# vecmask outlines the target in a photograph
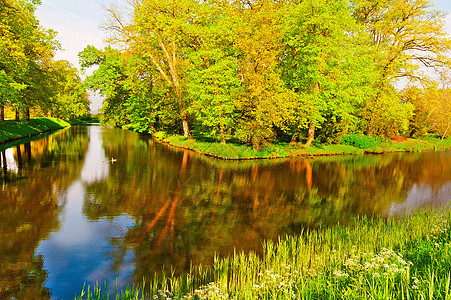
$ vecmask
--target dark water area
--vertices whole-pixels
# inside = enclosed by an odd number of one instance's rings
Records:
[[[315,228],[351,222],[357,216],[394,216],[402,214],[412,208],[443,207],[451,200],[451,152],[436,152],[334,157],[247,161],[223,161],[205,157],[157,143],[147,136],[127,131],[97,126],[78,126],[20,144],[0,146],[0,299],[71,299],[80,292],[84,283],[91,284],[117,281],[119,288],[129,284],[141,284],[144,277],[149,279],[164,268],[168,273],[173,268],[177,274],[188,269],[191,264],[211,265],[214,254],[225,256],[236,250],[261,252],[263,240],[275,240],[286,234],[296,234],[307,228]]]

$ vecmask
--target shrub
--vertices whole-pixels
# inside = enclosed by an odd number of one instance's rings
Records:
[[[381,138],[375,137],[371,137],[361,134],[350,134],[342,136],[341,143],[345,145],[355,146],[356,147],[362,149],[373,147],[380,145],[382,141]]]

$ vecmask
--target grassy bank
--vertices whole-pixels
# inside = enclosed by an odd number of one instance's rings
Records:
[[[313,145],[310,147],[305,147],[300,144],[294,144],[279,142],[267,146],[263,146],[260,151],[255,151],[251,146],[235,143],[221,144],[214,140],[198,136],[190,138],[186,138],[180,135],[158,132],[153,135],[159,141],[181,148],[189,149],[198,153],[218,158],[227,159],[249,159],[278,158],[298,156],[314,156],[337,155],[349,154],[350,155],[369,153],[408,152],[432,150],[442,150],[451,149],[451,139],[446,139],[442,141],[438,138],[432,137],[420,139],[410,139],[394,140],[378,138],[371,138],[361,135],[349,135],[345,141],[341,144],[325,145]]]
[[[91,123],[100,123],[99,118],[97,117],[83,117],[79,118],[75,118],[67,120],[64,120],[67,122],[71,124],[71,125],[75,125]]]
[[[18,122],[11,120],[5,120],[4,122],[0,122],[0,142],[1,144],[16,140],[33,136],[42,133],[60,129],[74,125],[84,124],[89,123],[97,123],[99,122],[98,118],[87,117],[85,118],[78,118],[66,120],[63,120],[55,118],[33,118],[28,121],[23,120]]]
[[[59,119],[53,118],[34,118],[29,121],[22,121],[18,122],[11,120],[5,120],[4,122],[0,122],[0,143],[4,143],[10,141],[35,135],[41,133],[54,130],[60,129],[72,126],[67,122]]]
[[[193,268],[190,273],[177,278],[172,277],[156,279],[143,288],[129,288],[120,292],[113,292],[109,295],[102,293],[102,287],[86,287],[77,299],[137,299],[143,295],[152,299],[451,299],[450,273],[451,269],[451,214],[447,212],[423,211],[397,219],[358,219],[351,225],[306,232],[300,236],[283,238],[277,243],[265,242],[263,258],[252,254],[236,254],[229,258],[217,259],[213,266],[206,268]]]

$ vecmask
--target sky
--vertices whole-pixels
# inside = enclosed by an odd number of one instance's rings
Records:
[[[106,19],[106,12],[104,7],[109,5],[109,0],[42,0],[42,4],[36,9],[36,16],[42,26],[48,29],[52,29],[58,32],[56,39],[61,43],[63,50],[56,53],[55,58],[58,60],[63,59],[68,61],[80,70],[78,59],[78,53],[82,51],[87,45],[92,45],[98,48],[102,48],[106,46],[105,40],[105,33],[100,29],[101,25]],[[98,112],[102,102],[101,98],[90,91],[91,111],[94,113]]]
[[[62,45],[63,50],[56,53],[55,59],[62,59],[66,60],[79,69],[78,56],[76,55],[88,45],[92,45],[98,48],[102,48],[106,45],[105,40],[105,33],[101,30],[101,26],[107,17],[105,7],[110,5],[113,1],[109,0],[42,0],[42,3],[36,11],[36,15],[41,24],[45,28],[52,29],[58,32],[57,39]],[[432,2],[436,8],[448,13],[446,25],[448,33],[451,35],[451,0],[433,0]],[[96,114],[101,105],[101,97],[91,93],[91,111]],[[114,2],[120,5],[125,5],[126,0],[116,0]]]

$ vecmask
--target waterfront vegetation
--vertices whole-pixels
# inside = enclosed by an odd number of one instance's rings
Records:
[[[446,150],[451,148],[451,139],[441,139],[435,136],[426,137],[414,139],[411,138],[398,140],[378,137],[370,137],[363,135],[346,135],[342,137],[342,141],[338,144],[324,145],[315,143],[308,147],[298,143],[278,142],[262,147],[258,152],[250,146],[235,142],[230,142],[223,144],[210,138],[206,138],[201,136],[185,137],[175,134],[170,134],[163,132],[156,132],[153,136],[160,141],[178,147],[195,151],[206,155],[224,159],[247,159],[276,158],[301,156],[353,155],[367,153],[410,152],[433,150]]]
[[[139,299],[144,296],[153,299],[451,299],[451,226],[451,213],[445,210],[441,211],[426,210],[407,214],[398,218],[358,218],[351,225],[305,230],[300,236],[287,236],[276,242],[267,241],[264,245],[263,255],[236,253],[229,257],[221,259],[217,258],[212,266],[204,266],[192,267],[189,273],[176,277],[171,276],[155,277],[150,285],[105,293],[106,286],[84,287],[78,299],[132,299]]]
[[[109,19],[105,26],[110,45],[103,49],[87,46],[79,55],[81,68],[98,67],[85,81],[86,86],[105,96],[101,111],[104,123],[118,126],[131,125],[141,132],[153,133],[160,131],[206,140],[210,138],[225,143],[234,143],[230,149],[245,152],[238,144],[249,145],[256,151],[243,157],[286,156],[284,143],[302,143],[307,147],[316,143],[327,145],[337,144],[347,135],[420,137],[435,134],[445,139],[451,133],[451,90],[449,86],[449,74],[451,42],[444,27],[444,14],[434,9],[433,4],[426,0],[403,1],[349,0],[267,1],[182,0],[175,2],[158,0],[134,1],[128,15],[114,7],[108,8]],[[328,146],[323,149],[309,150],[323,154],[349,151],[339,146]],[[196,146],[202,153],[208,146],[202,142]],[[398,88],[401,77],[407,85],[403,90]],[[222,152],[221,147],[215,147],[213,153]],[[375,146],[374,152],[386,151]],[[426,72],[418,66],[427,67],[430,72]]]
[[[60,119],[52,118],[35,118],[28,121],[24,120],[20,122],[15,121],[11,120],[6,120],[0,123],[0,143],[22,138],[53,130],[61,129],[65,127],[69,127],[70,123]]]
[[[150,134],[162,142],[218,158],[244,159],[440,150],[450,150],[451,116],[450,59],[451,41],[445,29],[446,16],[426,0],[339,0],[280,1],[276,0],[227,1],[217,0],[152,0],[132,1],[127,15],[115,6],[107,7],[108,17],[104,25],[109,45],[102,50],[88,45],[79,55],[81,68],[96,68],[83,82],[78,71],[67,61],[55,59],[54,52],[61,48],[55,39],[56,33],[41,26],[34,13],[40,1],[28,0],[5,0],[0,3],[0,25],[2,29],[0,53],[0,144],[85,122],[79,118],[89,114],[88,89],[97,91],[104,99],[101,114],[102,123]],[[427,210],[391,219],[361,218],[350,224],[305,230],[301,235],[283,237],[277,242],[265,241],[263,256],[252,253],[236,253],[230,257],[217,258],[212,266],[195,266],[184,275],[154,276],[150,284],[113,292],[112,297],[134,298],[241,299],[451,299],[451,282],[450,213]],[[109,299],[107,289],[96,286],[83,289],[80,299]],[[312,166],[308,159],[304,165],[307,188],[312,186]],[[401,79],[407,79],[404,90],[397,89]],[[38,116],[49,116],[61,119],[45,118],[29,119]],[[108,196],[112,192],[99,185]],[[136,188],[140,200],[147,201]],[[371,200],[359,195],[361,202]],[[390,193],[383,186],[380,193]],[[20,144],[16,150],[21,158]],[[4,120],[14,115],[16,120]]]
[[[98,122],[97,118],[86,117],[82,118],[77,118],[65,120],[54,118],[33,118],[28,121],[24,120],[18,122],[13,120],[6,120],[0,123],[0,143],[4,143],[15,140],[28,137],[42,133],[65,128],[74,125],[86,123],[91,123]]]

